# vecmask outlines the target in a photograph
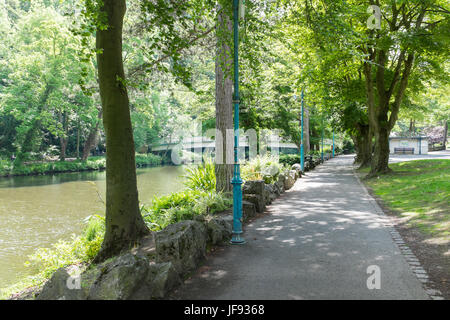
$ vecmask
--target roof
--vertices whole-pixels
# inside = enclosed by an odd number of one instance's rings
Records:
[[[412,139],[416,140],[420,139],[420,140],[424,139],[428,139],[428,137],[426,136],[413,136],[415,137],[411,136],[390,136],[389,139]]]

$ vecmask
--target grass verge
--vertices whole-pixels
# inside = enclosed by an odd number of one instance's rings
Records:
[[[423,233],[433,238],[431,241],[439,243],[450,243],[450,160],[439,160],[421,160],[402,162],[389,165],[393,172],[379,177],[365,180],[365,182],[373,191],[376,196],[383,201],[383,203],[403,220],[407,225],[417,228]]]
[[[428,274],[432,282],[427,284],[428,288],[439,290],[445,299],[450,299],[450,160],[416,160],[389,165],[394,172],[382,176],[363,180],[370,192],[376,199],[387,215],[392,217],[396,230],[400,233],[404,241],[417,257]],[[362,174],[368,173],[368,169],[358,171]]]

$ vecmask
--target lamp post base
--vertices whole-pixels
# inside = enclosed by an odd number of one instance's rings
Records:
[[[232,239],[230,241],[231,244],[235,244],[239,245],[240,244],[244,244],[246,243],[245,239],[241,237],[241,233],[233,233]]]

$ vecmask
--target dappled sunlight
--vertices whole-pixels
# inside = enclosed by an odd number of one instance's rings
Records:
[[[264,291],[264,298],[270,298],[270,292],[278,291],[278,298],[301,299],[340,298],[341,288],[347,288],[358,297],[373,298],[381,294],[387,298],[397,290],[405,286],[405,279],[414,278],[399,249],[394,243],[386,226],[387,218],[379,214],[372,199],[363,191],[353,175],[347,157],[345,161],[334,159],[320,166],[314,171],[297,181],[296,185],[273,203],[267,209],[268,214],[253,221],[244,228],[244,236],[247,242],[244,246],[233,246],[216,255],[207,265],[212,268],[199,274],[199,282],[192,287],[185,287],[186,294],[203,290],[201,295],[206,297],[213,292],[215,297],[228,300],[230,292],[239,292],[241,298],[252,298],[262,294],[262,288],[271,289]],[[378,265],[383,275],[384,288],[378,292],[369,291],[366,286],[367,268],[371,265]],[[335,289],[331,292],[328,288],[331,280]],[[227,272],[212,273],[214,270]],[[410,292],[408,287],[404,292]]]
[[[224,270],[215,270],[213,271],[206,271],[202,272],[201,277],[205,279],[219,280],[220,279],[224,278],[227,274],[228,273]]]

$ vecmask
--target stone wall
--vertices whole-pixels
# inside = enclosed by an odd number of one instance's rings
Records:
[[[139,247],[121,255],[97,265],[91,265],[86,271],[78,266],[58,269],[37,295],[36,300],[82,300],[91,299],[100,300],[159,299],[163,298],[172,290],[181,284],[183,280],[188,274],[196,269],[205,257],[208,247],[228,243],[231,238],[233,217],[230,213],[224,213],[211,216],[198,216],[193,220],[188,220],[173,224],[158,232],[154,232],[149,236],[143,239]],[[247,181],[243,187],[243,218],[246,222],[258,213],[262,213],[269,204],[287,190],[291,189],[296,181],[302,174],[298,165],[294,165],[292,169],[279,174],[277,180],[271,184],[265,184],[263,180],[253,181]]]

